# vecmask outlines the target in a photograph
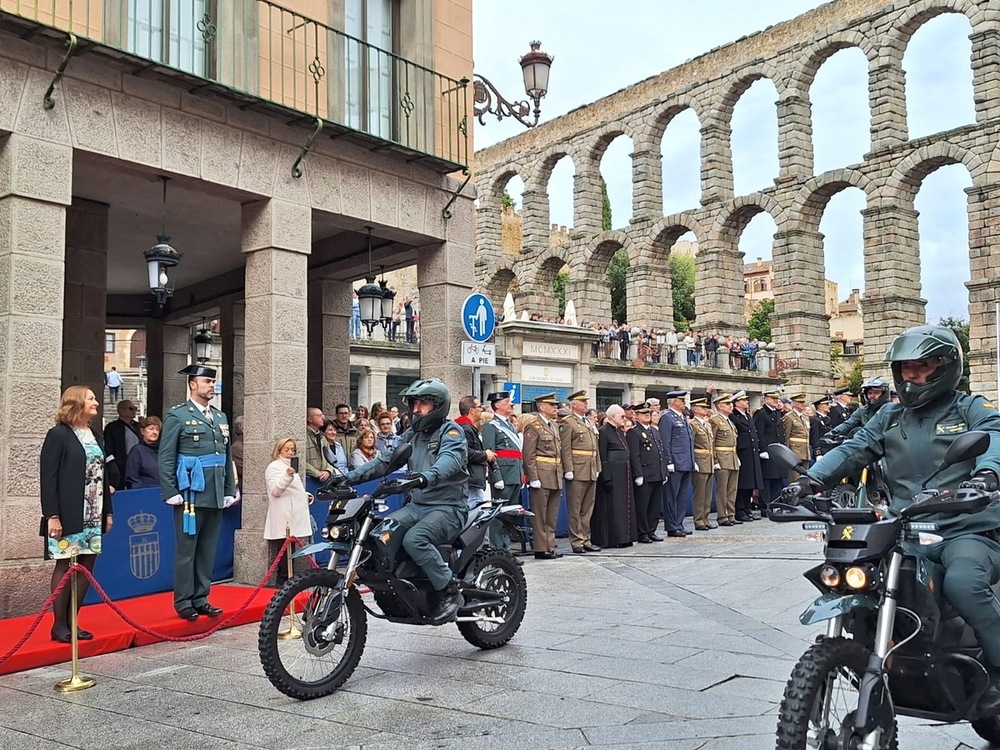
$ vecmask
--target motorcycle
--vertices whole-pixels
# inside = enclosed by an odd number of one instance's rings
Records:
[[[969,721],[977,734],[991,743],[1000,744],[1000,706],[993,700],[978,704],[989,686],[989,675],[973,632],[941,596],[941,568],[912,551],[912,546],[939,543],[936,522],[919,519],[926,514],[956,514],[976,512],[997,501],[999,494],[964,487],[955,492],[926,488],[931,479],[949,465],[973,459],[986,451],[991,437],[987,433],[969,432],[954,439],[943,462],[900,515],[883,515],[873,508],[841,508],[820,494],[802,497],[792,504],[779,499],[768,508],[771,521],[802,522],[805,530],[821,532],[825,539],[824,562],[803,574],[822,594],[799,617],[804,626],[826,621],[826,630],[798,661],[784,691],[777,727],[777,750],[808,747],[826,750],[895,750],[898,745],[896,715],[911,716],[946,723]],[[807,470],[784,445],[769,445],[770,457],[800,471]]]
[[[889,505],[890,499],[885,474],[884,462],[879,460],[863,468],[858,476],[845,478],[842,482],[830,490],[828,494],[829,500],[843,507],[865,508],[871,506],[883,510]],[[823,445],[829,451],[845,442],[853,436],[855,430],[849,435],[827,435],[824,439]]]
[[[417,487],[418,479],[385,478],[370,495],[359,496],[336,475],[317,492],[318,499],[331,501],[328,517],[320,533],[324,540],[297,551],[293,558],[330,550],[328,566],[293,575],[274,595],[266,609],[259,629],[258,649],[263,671],[273,686],[286,695],[303,701],[332,694],[350,677],[360,662],[367,638],[367,615],[406,625],[441,625],[429,618],[436,605],[436,594],[420,568],[400,550],[398,557],[389,555],[385,545],[396,521],[378,516],[389,508],[379,500]],[[518,505],[473,509],[464,527],[452,540],[437,547],[460,583],[464,601],[454,621],[466,641],[483,650],[504,646],[518,631],[525,612],[527,597],[526,579],[517,560],[507,551],[482,546],[490,524],[496,520],[512,533],[517,519],[531,514]],[[406,465],[413,447],[403,443],[391,455],[388,474]],[[372,593],[377,610],[362,599],[362,586]],[[347,556],[343,570],[338,569],[342,556]]]

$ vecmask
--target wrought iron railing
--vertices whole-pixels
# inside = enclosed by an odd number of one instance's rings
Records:
[[[77,36],[82,47],[87,42],[123,52],[151,63],[148,67],[166,68],[223,85],[226,89],[316,117],[345,131],[396,145],[456,167],[469,165],[468,108],[471,95],[467,80],[453,79],[347,34],[327,24],[265,0],[0,0],[0,12]]]

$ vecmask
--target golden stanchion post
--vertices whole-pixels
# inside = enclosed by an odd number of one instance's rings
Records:
[[[292,640],[302,638],[301,632],[297,626],[294,597],[290,600],[288,609],[289,617],[289,628],[279,632],[277,638],[283,640]],[[294,575],[292,552],[292,548],[290,544],[286,549],[287,576],[290,580]],[[286,541],[291,538],[290,524],[286,523]]]
[[[76,583],[78,573],[73,569],[69,584],[71,588],[71,602],[70,617],[72,668],[71,677],[57,682],[54,688],[57,692],[66,693],[88,689],[96,684],[96,680],[91,677],[81,677],[78,672],[78,624],[77,620],[78,596]],[[70,558],[72,569],[77,563],[77,553],[73,551]]]

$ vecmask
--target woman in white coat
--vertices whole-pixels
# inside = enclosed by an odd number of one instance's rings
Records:
[[[292,438],[282,438],[276,443],[272,452],[272,462],[267,466],[265,474],[268,506],[264,526],[264,537],[268,542],[270,561],[274,559],[286,539],[286,525],[290,528],[292,536],[297,537],[303,545],[310,543],[312,536],[312,524],[308,506],[314,498],[306,491],[298,471],[297,445]],[[276,583],[280,586],[288,579],[287,560],[284,554],[276,572]],[[304,557],[294,560],[294,573],[307,569],[308,562]]]

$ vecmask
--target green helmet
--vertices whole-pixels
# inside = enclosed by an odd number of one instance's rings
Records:
[[[862,384],[860,389],[861,393],[861,401],[863,405],[870,406],[872,413],[876,412],[882,406],[890,401],[890,387],[888,382],[882,376],[876,376],[865,380]],[[877,398],[872,399],[868,392],[870,390],[881,390],[882,392]]]
[[[907,329],[893,340],[883,359],[890,362],[895,386],[900,402],[907,408],[920,408],[955,390],[963,374],[963,354],[959,340],[951,329],[943,326],[924,325]],[[940,363],[925,385],[903,381],[901,374],[902,362],[922,359],[940,356]]]
[[[400,396],[405,399],[410,408],[410,420],[411,428],[416,432],[425,432],[432,431],[438,428],[448,416],[450,410],[451,400],[450,393],[445,385],[441,380],[434,378],[417,380],[401,392]],[[413,402],[418,399],[430,401],[435,404],[435,408],[427,415],[418,416],[413,413]]]

